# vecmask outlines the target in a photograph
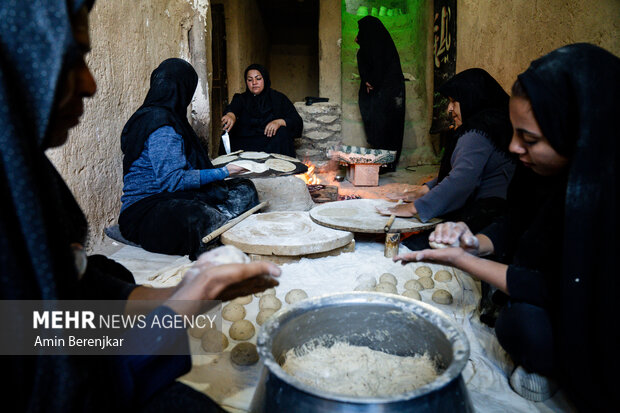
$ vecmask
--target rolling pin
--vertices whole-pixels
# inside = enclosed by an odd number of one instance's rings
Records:
[[[387,233],[388,233],[391,228],[392,225],[395,220],[395,214],[391,214],[385,226],[384,227],[384,232]],[[401,205],[403,202],[403,200],[401,199],[397,202],[396,206]]]
[[[215,230],[203,238],[202,242],[206,244],[229,229],[233,227],[243,220],[251,215],[255,212],[263,208],[268,205],[268,201],[264,201],[237,217],[231,220],[219,228]]]

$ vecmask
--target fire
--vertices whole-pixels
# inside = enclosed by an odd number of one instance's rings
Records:
[[[316,168],[314,164],[313,164],[309,161],[304,162],[304,164],[308,167],[308,171],[306,173],[297,175],[295,176],[303,180],[306,184],[311,185],[315,185],[320,183],[320,179],[318,177],[314,172]]]

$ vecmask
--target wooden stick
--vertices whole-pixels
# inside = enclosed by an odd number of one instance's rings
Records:
[[[384,228],[384,232],[387,233],[388,233],[395,220],[395,214],[391,214]],[[397,202],[396,206],[401,205],[403,202],[403,200],[401,199]]]
[[[219,228],[215,230],[203,238],[202,242],[206,244],[229,229],[233,227],[243,220],[251,215],[255,212],[263,208],[268,205],[268,201],[264,201],[237,217],[231,220]]]

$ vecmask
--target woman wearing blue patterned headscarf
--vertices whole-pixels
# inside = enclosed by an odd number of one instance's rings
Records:
[[[265,263],[209,268],[195,266],[196,270],[174,291],[159,291],[134,285],[131,273],[119,264],[102,256],[85,257],[83,246],[87,232],[87,223],[75,199],[43,152],[48,148],[62,145],[67,139],[68,130],[79,122],[83,98],[94,95],[96,85],[83,57],[89,48],[88,15],[94,0],[4,0],[0,4],[0,200],[0,300],[44,300],[51,307],[58,300],[95,299],[124,300],[130,298],[149,298],[148,290],[180,300],[228,298],[268,288],[274,283],[257,281],[255,275],[280,272],[276,267]],[[9,378],[1,388],[4,411],[26,412],[133,411],[220,410],[207,397],[174,380],[191,367],[190,356],[165,357],[153,355],[114,357],[77,357],[64,354],[52,356],[3,357],[3,371]],[[186,331],[173,330],[156,338],[180,347],[188,347]],[[4,341],[23,342],[27,331],[2,332]],[[16,310],[11,319],[19,326],[29,326],[33,321]],[[169,301],[149,314],[176,315]],[[160,344],[151,337],[155,347]]]

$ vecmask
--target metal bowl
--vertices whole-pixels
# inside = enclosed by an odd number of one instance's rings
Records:
[[[391,294],[356,292],[321,296],[304,300],[277,313],[263,325],[257,338],[258,351],[266,367],[253,401],[253,410],[274,412],[281,411],[338,411],[400,411],[473,411],[461,374],[469,356],[469,343],[463,332],[441,311],[423,302]],[[381,397],[358,397],[332,393],[307,385],[284,371],[281,366],[285,353],[316,338],[332,337],[336,341],[342,341],[399,356],[411,356],[427,353],[436,361],[441,372],[435,381],[406,393]]]

